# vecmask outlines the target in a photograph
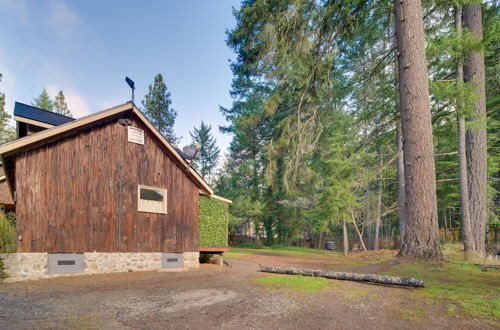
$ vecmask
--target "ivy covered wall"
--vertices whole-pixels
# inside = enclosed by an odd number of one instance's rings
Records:
[[[199,247],[227,247],[228,243],[227,233],[228,217],[228,210],[229,204],[221,200],[207,196],[199,195]]]

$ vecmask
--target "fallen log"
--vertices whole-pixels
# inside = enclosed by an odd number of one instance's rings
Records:
[[[475,264],[476,266],[480,266],[482,271],[486,272],[489,269],[498,269],[496,270],[500,269],[500,265],[495,265],[479,264]]]
[[[355,281],[389,285],[412,287],[424,287],[424,282],[422,279],[410,278],[405,278],[372,274],[364,274],[340,272],[319,270],[275,267],[265,266],[261,266],[261,272],[273,273],[291,275],[297,275],[318,277],[322,277],[330,279]]]

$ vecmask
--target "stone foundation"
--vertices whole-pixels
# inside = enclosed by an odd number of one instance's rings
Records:
[[[183,253],[184,269],[194,269],[199,268],[199,252],[185,252]]]
[[[153,271],[161,269],[161,253],[105,253],[95,252],[93,253],[84,253],[85,273],[89,274],[136,271]]]
[[[4,264],[4,271],[8,277],[5,281],[14,281],[35,279],[88,274],[95,274],[119,272],[152,271],[166,270],[161,268],[161,259],[162,253],[112,253],[90,252],[84,254],[84,273],[74,274],[48,274],[48,253],[20,253],[0,254]],[[179,271],[199,268],[199,252],[183,252],[183,268],[167,269],[171,271]]]
[[[0,258],[3,260],[4,268],[4,272],[9,278],[18,279],[17,280],[38,278],[47,276],[48,272],[48,253],[9,253],[7,254],[0,254]]]

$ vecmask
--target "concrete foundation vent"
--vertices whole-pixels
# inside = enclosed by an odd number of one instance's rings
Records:
[[[183,256],[183,253],[165,253],[163,255],[162,253],[161,267],[164,269],[184,268]]]
[[[84,273],[84,254],[48,254],[48,274],[61,274]]]

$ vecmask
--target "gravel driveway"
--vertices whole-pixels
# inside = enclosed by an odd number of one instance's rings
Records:
[[[484,329],[492,326],[475,320],[451,319],[438,313],[421,321],[404,320],[395,307],[412,308],[404,298],[405,289],[393,288],[347,282],[338,282],[330,289],[317,293],[297,293],[282,291],[268,291],[256,284],[253,278],[266,275],[258,272],[258,266],[250,261],[230,260],[231,268],[212,265],[202,265],[200,269],[186,272],[143,272],[80,276],[0,284],[0,329],[103,329],[265,329],[358,329],[377,328],[382,329],[405,328],[470,328]]]

